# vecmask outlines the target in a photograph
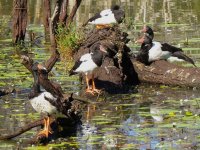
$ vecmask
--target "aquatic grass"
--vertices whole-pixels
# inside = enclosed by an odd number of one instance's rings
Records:
[[[28,28],[28,31],[38,32],[39,33],[43,33],[44,31],[44,26],[43,25],[41,26],[36,25],[32,24],[30,24]]]
[[[185,26],[189,26],[189,24],[186,24],[182,23],[184,24],[174,23],[167,23],[165,24],[161,24],[161,27],[176,27]]]
[[[66,55],[63,56],[69,56],[67,55],[68,53],[69,55],[70,56],[73,56],[69,54],[71,54],[73,54],[73,51],[74,53],[77,47],[78,49],[78,42],[80,42],[81,36],[80,32],[76,30],[79,30],[75,27],[77,26],[71,24],[69,28],[63,27],[62,23],[61,25],[60,23],[58,26],[56,37],[57,42],[61,52],[67,52],[67,53]]]
[[[138,149],[138,145],[137,144],[129,143],[131,144],[125,144],[122,148],[121,146],[120,150],[129,150]]]
[[[3,15],[2,17],[1,15],[0,22],[0,33],[1,37],[6,37],[4,38],[8,37],[11,37],[11,28],[9,26],[9,21],[11,20],[11,16],[9,15]]]
[[[10,38],[6,39],[0,40],[0,42],[7,42],[5,43],[9,42],[12,42],[12,39],[8,39]]]
[[[83,38],[83,32],[82,30],[77,28],[75,24],[72,23],[68,28],[63,25],[64,24],[59,24],[57,29],[56,32],[56,39],[61,56],[61,60],[64,62],[67,70],[73,65],[70,62],[72,61],[72,57],[74,53],[75,53],[79,46]]]
[[[196,43],[200,42],[200,38],[193,38],[186,40],[187,39],[183,40],[178,41],[181,43]]]
[[[200,50],[200,48],[194,47],[186,47],[181,49],[184,51],[191,51],[191,52],[195,51],[199,52]],[[195,55],[196,55],[196,54],[195,53]]]

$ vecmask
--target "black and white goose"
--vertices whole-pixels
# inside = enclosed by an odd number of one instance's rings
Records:
[[[32,106],[37,112],[48,116],[44,118],[44,128],[43,130],[39,132],[38,136],[41,135],[45,135],[46,139],[47,137],[48,139],[49,133],[51,133],[49,125],[50,125],[50,116],[56,114],[61,114],[58,109],[57,106],[57,98],[54,96],[49,92],[42,92],[40,89],[40,85],[38,81],[38,71],[47,72],[46,68],[41,65],[37,63],[35,63],[33,67],[33,71],[34,81],[33,88],[30,94],[29,95],[29,99]]]
[[[96,28],[99,29],[107,27],[109,27],[110,24],[114,24],[118,23],[118,24],[122,22],[125,17],[125,14],[123,10],[119,8],[121,7],[117,5],[115,5],[113,6],[109,9],[102,10],[102,11],[96,14],[92,17],[84,24],[82,25],[84,26],[88,24],[92,24],[96,25]]]
[[[101,44],[99,44],[92,48],[91,52],[90,52],[83,55],[77,60],[72,68],[69,72],[69,75],[73,75],[79,73],[84,73],[86,78],[86,83],[87,85],[86,92],[93,94],[96,93],[100,93],[100,90],[97,89],[95,85],[93,72],[96,68],[101,66],[104,58],[105,54],[107,54],[107,52]],[[90,89],[89,80],[88,76],[90,76],[91,75],[92,77],[92,86]]]
[[[154,36],[154,32],[150,26],[146,26],[146,24],[141,31],[142,32],[146,34],[148,34],[148,35],[153,41]]]
[[[141,47],[138,57],[138,59],[146,64],[148,64],[154,61],[164,59],[170,61],[184,61],[188,62],[192,64],[196,67],[196,66],[193,60],[184,54],[182,49],[176,47],[168,44],[169,43],[162,43],[154,41],[153,42],[154,34],[154,33],[152,29],[148,26],[146,26],[145,28],[144,26],[143,32],[145,32],[144,36],[141,39],[137,40],[137,43],[141,43],[142,44]],[[145,60],[142,60],[143,59]]]

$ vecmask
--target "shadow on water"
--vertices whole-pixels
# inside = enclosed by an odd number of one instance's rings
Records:
[[[78,128],[78,132],[73,133],[69,138],[61,138],[52,142],[46,146],[37,147],[39,149],[49,149],[53,148],[58,149],[129,149],[200,149],[200,132],[200,96],[199,89],[180,88],[161,85],[156,85],[143,84],[134,87],[129,91],[124,88],[124,92],[116,94],[109,94],[103,95],[94,100],[94,104],[88,105],[83,111],[83,115],[82,119],[83,125]],[[134,45],[134,40],[138,37],[138,33],[144,22],[152,25],[155,30],[155,38],[161,41],[165,41],[182,47],[186,54],[191,55],[195,60],[199,67],[200,53],[200,29],[199,27],[200,17],[199,13],[200,1],[179,1],[175,0],[169,1],[155,1],[130,0],[121,4],[126,8],[127,24],[122,24],[122,28],[129,34],[131,40],[128,45],[132,48],[133,53],[138,50],[138,45]],[[0,7],[0,14],[4,17],[0,17],[1,23],[0,28],[1,32],[0,45],[1,50],[0,59],[0,87],[10,87],[15,89],[17,93],[7,95],[0,98],[0,135],[2,135],[13,132],[18,128],[28,123],[33,120],[40,118],[40,115],[33,110],[28,101],[27,96],[30,90],[32,82],[32,77],[26,69],[20,64],[20,60],[11,44],[10,21],[10,15],[8,10],[11,10],[11,6],[5,1],[1,1],[0,4],[6,7]],[[63,68],[63,62],[58,62],[52,73],[51,79],[59,82],[66,93],[79,93],[83,88],[79,83],[78,76],[68,77]],[[43,35],[42,19],[41,14],[41,0],[30,1],[30,15],[29,21],[35,25],[28,25],[28,30],[34,30],[38,36]],[[101,9],[109,7],[112,3],[107,1],[84,1],[77,15],[77,21],[84,22],[86,18],[82,16],[84,15],[88,17],[93,15],[97,10],[97,4]],[[24,141],[36,134],[41,128],[35,128],[12,140],[0,142],[0,149],[16,149]],[[41,48],[32,46],[27,48],[36,60],[40,62],[48,58],[50,54],[48,50],[42,46]],[[34,147],[25,147],[28,149],[37,149]]]

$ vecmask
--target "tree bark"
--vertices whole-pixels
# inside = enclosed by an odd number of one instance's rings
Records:
[[[191,67],[185,67],[170,63],[164,60],[157,61],[152,63],[150,66],[146,66],[143,64],[139,62],[134,59],[132,59],[132,61],[134,68],[138,75],[140,82],[144,82],[156,84],[161,84],[177,86],[188,87],[200,87],[200,70],[199,68]]]
[[[51,16],[51,15],[50,0],[43,0],[43,7],[44,7],[43,11],[43,15],[44,21],[43,22],[45,29],[45,37],[46,41],[50,39],[48,38],[49,36],[49,30],[50,32],[49,27],[49,20]]]
[[[63,1],[60,14],[59,18],[59,22],[63,23],[64,25],[68,16],[67,10],[69,2],[69,0],[63,0]]]
[[[25,37],[27,22],[27,0],[14,0],[13,3],[13,37],[12,37],[15,44],[20,42],[23,41],[24,41]]]

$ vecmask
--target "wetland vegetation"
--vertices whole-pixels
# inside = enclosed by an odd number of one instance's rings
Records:
[[[10,150],[19,147],[19,149],[86,149],[90,150],[95,149],[184,149],[200,149],[200,93],[198,88],[178,87],[163,85],[140,84],[132,89],[129,93],[123,94],[110,94],[102,95],[94,100],[94,104],[87,106],[82,115],[82,125],[78,131],[67,138],[54,141],[45,146],[38,146],[22,145],[23,141],[33,136],[40,128],[35,128],[14,139],[6,141],[0,141],[0,149]],[[144,0],[126,0],[121,2],[121,6],[124,8],[126,15],[126,21],[119,27],[124,31],[128,33],[131,40],[128,44],[132,51],[132,53],[136,53],[139,48],[134,42],[138,37],[140,30],[144,24],[150,24],[155,30],[155,40],[164,41],[183,48],[184,52],[194,59],[198,67],[200,67],[200,1],[196,0],[188,0],[182,1],[176,0],[164,1]],[[22,64],[17,51],[12,43],[11,22],[12,0],[0,0],[0,46],[1,50],[0,55],[0,88],[3,89],[11,88],[16,92],[0,97],[0,127],[1,135],[13,132],[18,128],[41,116],[31,108],[27,95],[30,91],[33,80],[32,76]],[[35,33],[38,38],[33,44],[28,37],[26,38],[24,51],[28,51],[32,55],[35,60],[41,62],[49,58],[50,54],[48,42],[45,41],[44,28],[42,24],[42,0],[29,0],[29,11],[27,33],[31,31]],[[61,61],[56,63],[55,67],[52,71],[51,80],[59,82],[66,93],[80,93],[82,86],[79,81],[77,76],[68,77],[66,66],[66,62]],[[105,0],[101,1],[93,0],[83,0],[76,15],[76,26],[78,27],[86,20],[97,12],[120,2],[117,0],[109,1]],[[180,64],[192,68],[191,64]],[[93,26],[88,26],[85,30],[90,30]],[[54,4],[52,2],[52,9]]]

